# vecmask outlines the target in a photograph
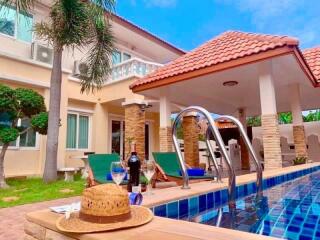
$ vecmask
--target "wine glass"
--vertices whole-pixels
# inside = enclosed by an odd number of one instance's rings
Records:
[[[142,171],[144,175],[148,181],[147,189],[146,193],[147,195],[151,195],[153,194],[151,190],[152,188],[151,184],[151,180],[153,176],[155,173],[156,164],[155,164],[154,160],[145,160],[142,166]]]
[[[114,182],[119,186],[124,179],[126,175],[126,169],[121,162],[112,162],[111,165],[111,175]]]

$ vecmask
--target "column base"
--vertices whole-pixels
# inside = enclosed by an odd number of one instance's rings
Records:
[[[278,121],[278,115],[276,114],[270,114],[266,115],[262,115],[261,118],[263,134],[263,138],[264,158],[264,163],[265,169],[269,169],[282,168],[282,160],[280,142],[280,135]]]
[[[307,150],[305,134],[305,130],[303,125],[295,125],[297,126],[293,126],[293,136],[295,148],[296,157],[308,157]]]

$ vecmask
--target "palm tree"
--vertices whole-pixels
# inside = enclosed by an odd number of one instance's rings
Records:
[[[61,89],[62,73],[62,53],[65,48],[74,49],[88,50],[87,54],[82,61],[87,64],[87,74],[81,77],[81,92],[93,90],[100,87],[111,70],[111,64],[110,57],[114,49],[114,40],[109,22],[109,18],[114,9],[115,0],[54,0],[50,9],[49,20],[44,22],[37,23],[34,28],[36,35],[40,38],[46,40],[52,45],[54,54],[50,85],[50,97],[49,108],[48,129],[45,166],[43,178],[45,182],[50,182],[57,179],[57,157],[60,116]],[[7,5],[12,5],[16,7],[19,12],[29,13],[34,7],[37,0],[0,0],[0,7]]]

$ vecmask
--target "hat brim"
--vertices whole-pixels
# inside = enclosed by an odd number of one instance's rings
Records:
[[[110,231],[122,229],[135,227],[143,225],[151,221],[153,217],[152,211],[148,208],[141,206],[131,206],[131,217],[127,220],[119,222],[102,224],[89,222],[79,219],[79,213],[72,213],[69,219],[67,219],[63,216],[59,217],[56,222],[56,226],[60,231],[74,233],[90,233],[97,232]]]

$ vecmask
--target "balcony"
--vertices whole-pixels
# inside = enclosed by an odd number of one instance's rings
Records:
[[[111,79],[107,81],[109,82],[107,83],[115,82],[127,79],[134,77],[136,77],[140,78],[154,71],[158,68],[162,66],[162,64],[160,64],[153,62],[146,61],[138,58],[132,58],[119,64],[113,66],[112,68],[112,72]]]

